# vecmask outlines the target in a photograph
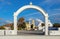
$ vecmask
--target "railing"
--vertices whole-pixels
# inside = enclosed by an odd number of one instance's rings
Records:
[[[0,30],[0,35],[15,35],[15,31],[13,30]]]

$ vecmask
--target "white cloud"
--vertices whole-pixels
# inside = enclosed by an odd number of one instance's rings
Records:
[[[1,18],[0,18],[1,21],[3,19]]]
[[[0,0],[0,2],[4,2],[4,0]]]
[[[11,21],[8,20],[5,22],[9,23],[13,23]]]
[[[44,23],[43,21],[37,18],[35,19],[39,22]]]
[[[42,3],[50,3],[48,4],[53,3],[60,3],[60,0],[46,0]]]
[[[56,13],[51,15],[49,16],[59,16],[60,14],[60,13]]]
[[[5,4],[9,5],[12,4],[10,1],[0,0],[2,6],[3,5],[7,5]]]
[[[12,3],[8,1],[7,0],[6,4],[11,5]]]
[[[25,16],[25,17],[37,14],[40,12],[34,12],[34,13],[26,15]]]
[[[54,4],[59,4],[60,2],[60,0],[46,0],[41,3],[42,6],[46,6],[48,8],[52,7]]]
[[[55,10],[60,10],[60,9],[52,9]]]

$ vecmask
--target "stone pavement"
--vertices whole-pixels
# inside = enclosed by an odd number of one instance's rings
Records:
[[[25,36],[21,36],[20,35],[16,36],[0,36],[0,39],[60,39],[60,36],[34,36],[36,35],[32,36],[28,36],[30,35]]]
[[[18,31],[18,35],[2,35],[1,34],[0,39],[60,39],[60,36],[51,36],[39,35],[37,35],[43,33],[39,31]]]

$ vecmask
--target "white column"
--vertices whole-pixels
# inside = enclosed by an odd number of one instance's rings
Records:
[[[45,35],[48,35],[48,14],[46,14],[45,19]]]
[[[18,16],[14,15],[14,31],[17,36],[17,17]]]

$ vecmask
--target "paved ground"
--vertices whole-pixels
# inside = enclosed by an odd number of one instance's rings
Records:
[[[29,36],[23,36],[19,35],[17,36],[0,36],[0,39],[60,39],[60,36],[37,36],[35,35],[31,36],[27,35]]]
[[[39,31],[32,31],[20,30],[19,32],[18,30],[18,35],[44,35],[44,32],[37,30]]]
[[[0,39],[60,39],[60,36],[46,36],[41,34],[45,34],[40,31],[18,31],[18,35],[12,35],[8,36],[10,35],[0,36]]]

